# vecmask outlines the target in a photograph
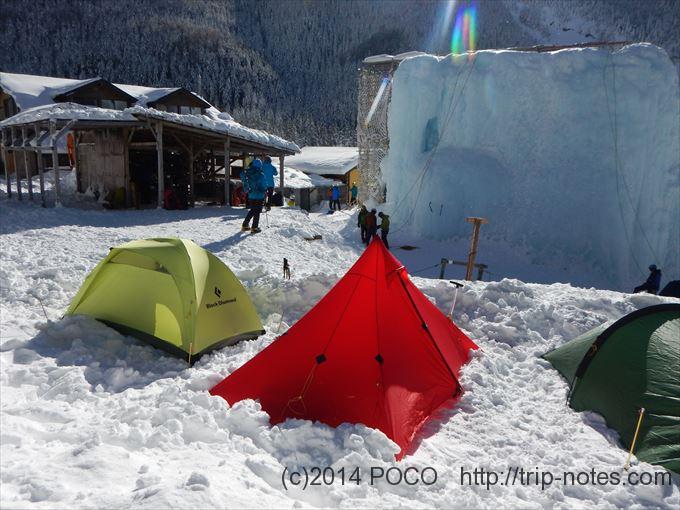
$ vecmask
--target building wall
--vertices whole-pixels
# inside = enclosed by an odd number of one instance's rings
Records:
[[[126,186],[126,159],[125,154],[126,146],[124,133],[123,129],[104,129],[106,130],[86,131],[82,132],[76,148],[79,190],[83,192],[90,188],[101,191],[112,191],[118,188]]]

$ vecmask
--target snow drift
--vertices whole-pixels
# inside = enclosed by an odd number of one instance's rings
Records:
[[[654,262],[662,268],[665,278],[677,278],[680,272],[680,156],[678,119],[680,115],[678,78],[674,65],[662,49],[648,44],[635,44],[614,52],[604,49],[573,49],[547,53],[503,51],[479,51],[472,59],[465,55],[444,57],[418,56],[405,60],[395,72],[388,121],[391,147],[380,168],[388,202],[392,209],[393,227],[438,240],[470,235],[465,216],[484,216],[491,222],[483,228],[482,238],[522,248],[535,263],[594,266],[611,288],[628,289],[646,276],[646,266]]]

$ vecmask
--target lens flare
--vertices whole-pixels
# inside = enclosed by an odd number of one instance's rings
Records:
[[[467,2],[460,5],[456,14],[456,19],[451,38],[451,54],[460,54],[466,52],[474,52],[477,45],[477,9],[474,2]]]
[[[384,76],[368,113],[364,122],[364,126],[368,126],[390,82],[390,76]]]

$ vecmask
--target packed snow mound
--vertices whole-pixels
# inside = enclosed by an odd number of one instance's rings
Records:
[[[647,266],[655,262],[669,279],[680,277],[680,140],[679,126],[680,108],[678,77],[675,67],[664,51],[650,44],[636,44],[611,53],[608,49],[573,49],[547,53],[503,51],[480,51],[472,56],[418,56],[405,60],[395,72],[388,121],[391,146],[380,168],[392,217],[393,232],[401,230],[436,240],[469,235],[470,225],[463,220],[468,216],[483,216],[490,222],[482,228],[482,240],[499,241],[524,249],[536,264],[563,263],[596,267],[609,288],[629,289],[647,276]]]

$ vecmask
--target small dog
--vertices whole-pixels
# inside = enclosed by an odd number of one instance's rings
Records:
[[[290,269],[289,264],[287,258],[283,258],[283,278],[286,279],[290,279]]]

